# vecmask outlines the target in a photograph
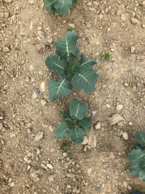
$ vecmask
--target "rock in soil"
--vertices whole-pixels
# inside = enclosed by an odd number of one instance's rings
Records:
[[[44,135],[44,132],[41,131],[39,132],[38,133],[35,137],[35,141],[38,141],[42,139]]]
[[[118,114],[116,114],[112,116],[110,121],[110,125],[115,125],[116,124],[122,120],[124,120],[123,117],[122,117]]]

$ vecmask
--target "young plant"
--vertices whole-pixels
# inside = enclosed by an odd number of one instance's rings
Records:
[[[108,60],[109,62],[110,58],[111,54],[110,54],[106,51],[104,52],[103,52],[102,56],[103,54],[103,59]]]
[[[97,64],[96,59],[89,59],[83,54],[81,54],[81,59],[80,61],[74,60],[76,59],[79,52],[79,48],[75,45],[79,37],[76,33],[69,31],[68,31],[65,37],[59,41],[54,43],[56,47],[56,55],[49,57],[45,60],[46,65],[51,72],[54,72],[60,75],[62,77],[54,81],[51,77],[49,80],[48,91],[49,89],[49,99],[51,103],[55,100],[68,95],[71,93],[73,86],[77,89],[82,90],[87,94],[90,92],[94,91],[98,76],[95,70],[91,68],[92,65]]]
[[[76,5],[78,0],[67,0],[69,1],[61,0],[45,0],[45,5],[44,7],[46,10],[51,12],[57,10],[58,13],[62,14],[66,14],[70,9],[72,5]]]
[[[139,143],[135,144],[134,148],[129,155],[129,162],[130,162],[132,166],[129,169],[129,173],[138,177],[145,182],[145,148],[144,150],[145,144],[145,133],[144,133],[140,131],[138,131],[138,133],[137,131],[135,135],[136,141]]]
[[[72,147],[72,145],[68,143],[63,143],[61,148],[60,149],[65,151],[66,152],[67,152],[69,157],[73,158],[73,156],[72,152],[68,152],[68,148],[71,147]]]
[[[60,125],[58,125],[55,132],[55,136],[60,140],[63,140],[69,137],[74,143],[78,145],[82,143],[84,140],[84,133],[91,130],[92,119],[86,116],[88,112],[88,108],[86,103],[85,102],[81,102],[76,99],[72,99],[69,107],[70,111],[71,112],[66,111],[62,112],[62,117],[64,118],[65,122],[61,122]]]

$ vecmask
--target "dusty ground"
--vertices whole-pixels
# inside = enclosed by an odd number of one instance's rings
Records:
[[[57,17],[52,13],[48,13],[43,9],[44,5],[43,0],[0,0],[0,194],[67,194],[71,193],[90,194],[130,194],[139,185],[145,189],[145,184],[136,177],[129,175],[128,170],[130,165],[127,158],[135,142],[134,135],[136,131],[145,129],[145,27],[145,3],[141,0],[117,0],[99,1],[79,0],[78,4],[71,9],[69,13]],[[61,39],[66,33],[69,26],[75,25],[75,31],[80,37],[78,44],[80,52],[91,58],[97,58],[99,64],[94,66],[98,73],[99,77],[95,91],[87,95],[82,92],[75,89],[68,97],[57,100],[52,103],[48,102],[49,94],[47,87],[51,74],[45,65],[45,61],[46,57],[55,54],[55,48],[52,43]],[[94,147],[81,145],[77,146],[73,145],[72,151],[74,155],[73,159],[68,158],[60,149],[62,142],[57,140],[54,135],[55,127],[62,121],[61,112],[68,109],[71,98],[76,98],[89,104],[89,115],[93,120],[93,127],[92,131],[85,135],[89,138],[93,136],[97,142]],[[110,119],[116,112],[125,119],[114,126],[110,125]],[[111,60],[107,62],[102,59],[102,53],[105,49],[112,54]],[[99,120],[101,123],[100,129],[95,129],[95,125]],[[37,136],[41,132],[42,137],[39,141],[35,141]],[[124,105],[121,110],[116,109],[117,105]]]

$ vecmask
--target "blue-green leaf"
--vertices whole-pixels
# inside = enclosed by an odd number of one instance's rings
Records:
[[[57,55],[52,55],[54,56],[48,57],[47,58],[45,62],[46,65],[51,72],[54,72],[60,75],[63,74],[67,67],[67,64],[62,62],[60,59],[61,58]]]
[[[45,0],[45,4],[44,8],[48,11],[53,12],[51,11],[55,11],[55,9],[54,4],[56,0]]]
[[[89,127],[81,127],[84,133],[85,133],[91,130],[91,126],[87,126]]]
[[[72,129],[71,129],[70,133],[70,137],[73,142],[78,145],[82,143],[84,140],[84,134],[82,129],[77,126],[76,126]]]
[[[62,117],[65,118],[63,119],[70,118],[70,113],[67,111],[63,111],[62,113]]]
[[[59,13],[62,14],[66,14],[70,9],[72,5],[72,0],[56,0],[54,6]]]
[[[141,170],[133,167],[131,167],[129,169],[129,173],[132,175],[136,175],[134,176],[139,177],[139,171]]]
[[[92,122],[92,119],[88,117],[83,118],[80,122],[80,125],[85,128],[86,127],[87,127],[91,126]]]
[[[68,31],[64,38],[63,38],[59,41],[58,42],[54,42],[54,44],[56,47],[56,53],[60,56],[65,58],[72,59],[76,58],[79,52],[79,48],[76,45],[76,43],[79,38],[77,34],[73,32],[69,31]]]
[[[78,0],[72,0],[72,4],[75,5],[77,4]]]
[[[85,66],[81,69],[82,71],[81,72],[74,76],[71,82],[74,87],[80,90],[84,90],[84,91],[87,95],[90,91],[91,92],[95,90],[95,85],[97,81],[98,76],[95,70],[91,68],[89,68]]]
[[[89,59],[83,54],[81,54],[80,67],[87,66],[87,67],[91,67],[92,65],[97,64],[96,59]]]
[[[145,133],[141,132],[142,131],[137,131],[135,135],[136,140],[143,148],[145,145]]]
[[[140,170],[139,174],[139,178],[143,181],[145,182],[145,168],[141,170]]]
[[[57,126],[55,133],[55,135],[59,140],[63,140],[69,137],[70,135],[70,131],[71,131],[68,127],[68,125],[64,122],[61,123],[61,124]]]
[[[135,149],[131,151],[131,154],[130,152],[128,159],[129,157],[129,161],[134,168],[141,169],[145,167],[145,150],[143,150],[139,148],[137,149]]]
[[[88,108],[86,103],[85,102],[81,102],[76,99],[72,99],[70,105],[69,110],[70,108],[70,115],[72,118],[76,118],[80,120],[81,120],[86,116],[88,112]]]
[[[53,101],[62,97],[64,97],[70,94],[72,90],[72,86],[71,82],[66,80],[65,78],[61,78],[55,81],[51,78],[50,77],[48,86],[49,94],[49,98],[50,102],[54,102]]]
[[[73,158],[73,156],[72,152],[68,152],[68,156],[71,158]]]

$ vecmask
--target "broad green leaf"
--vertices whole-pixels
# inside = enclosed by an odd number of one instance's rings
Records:
[[[73,124],[73,120],[70,118],[66,118],[65,121],[69,124]]]
[[[83,132],[85,133],[91,130],[91,126],[87,126],[89,127],[82,127]]]
[[[70,137],[73,142],[78,145],[82,143],[84,140],[84,134],[82,129],[77,126],[74,127],[74,128],[70,130]]]
[[[145,182],[145,168],[141,170],[140,170],[139,174],[139,178],[143,181]]]
[[[51,11],[55,11],[55,9],[54,4],[56,0],[45,0],[45,4],[44,8],[48,11],[53,12]]]
[[[95,90],[95,85],[97,81],[98,76],[95,70],[91,68],[89,68],[85,66],[83,68],[82,66],[82,71],[73,77],[72,81],[71,82],[74,87],[80,90],[84,90],[84,91],[87,95],[90,91],[91,92]]]
[[[135,135],[136,140],[143,148],[145,145],[145,133],[141,132],[142,131],[137,131]]]
[[[135,149],[141,148],[142,150],[144,146],[142,146],[138,143],[137,142],[134,146]]]
[[[75,5],[77,4],[78,0],[72,0],[72,4]]]
[[[79,52],[79,48],[76,45],[76,43],[79,38],[77,34],[73,32],[69,31],[68,31],[65,36],[65,37],[60,40],[61,41],[55,42],[54,43],[55,47],[56,45],[56,53],[60,56],[65,58],[72,59],[76,58]]]
[[[139,177],[139,172],[140,170],[136,168],[132,167],[129,168],[129,173],[132,175],[136,175],[134,176]]]
[[[65,118],[63,119],[70,118],[70,113],[67,111],[63,111],[62,113],[62,117]]]
[[[129,158],[129,161],[134,168],[141,169],[145,167],[145,150],[143,150],[139,148],[137,149],[132,150],[130,154],[129,155],[128,160]]]
[[[55,133],[55,135],[59,140],[63,140],[69,137],[70,135],[70,131],[71,131],[68,127],[68,125],[64,122],[61,123],[61,124],[57,126]]]
[[[62,97],[64,97],[70,94],[72,90],[72,86],[71,82],[66,80],[65,78],[61,78],[55,81],[51,78],[50,77],[48,86],[49,94],[49,98],[50,102],[54,102],[53,101]]]
[[[91,67],[92,65],[97,64],[96,59],[89,59],[83,54],[81,54],[80,67],[87,66],[87,67]]]
[[[73,156],[72,152],[68,152],[68,156],[71,158],[73,158]]]
[[[72,99],[70,105],[69,110],[70,108],[70,116],[74,118],[76,118],[80,120],[81,120],[86,116],[88,112],[88,108],[86,103],[85,102],[81,102],[76,99]]]
[[[54,6],[58,12],[62,14],[66,14],[70,9],[72,5],[72,0],[56,0]]]
[[[87,127],[91,126],[92,123],[92,119],[88,117],[83,118],[80,122],[80,125],[83,127]]]
[[[54,72],[60,75],[63,74],[67,67],[67,64],[62,62],[60,59],[61,58],[57,55],[53,55],[55,56],[47,57],[47,58],[45,62],[46,65],[51,72]]]

